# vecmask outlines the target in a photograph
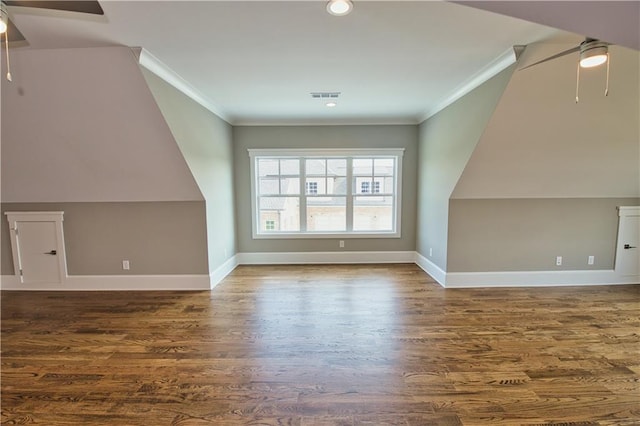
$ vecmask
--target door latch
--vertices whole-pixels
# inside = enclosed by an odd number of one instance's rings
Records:
[[[636,246],[630,246],[630,244],[624,244],[624,247],[622,248],[626,249],[630,249],[637,248]]]
[[[49,252],[44,253],[44,254],[51,255],[57,255],[57,250],[52,250]]]

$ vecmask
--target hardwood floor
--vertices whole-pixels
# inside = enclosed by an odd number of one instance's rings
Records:
[[[443,289],[415,265],[241,266],[210,292],[2,292],[2,317],[1,424],[84,425],[468,425],[640,425],[640,286],[580,287],[521,289]]]

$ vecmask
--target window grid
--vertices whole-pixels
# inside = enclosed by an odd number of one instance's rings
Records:
[[[305,191],[307,195],[316,194],[318,194],[318,183],[316,182],[305,182],[306,187],[306,191]]]
[[[255,222],[254,237],[262,235],[269,237],[279,234],[305,236],[309,237],[335,234],[341,236],[370,234],[374,236],[385,234],[399,237],[398,205],[399,199],[397,192],[400,188],[401,154],[380,156],[355,155],[330,157],[313,155],[297,156],[253,156],[257,172],[252,182],[256,183],[254,192],[253,215],[259,220]],[[297,228],[283,227],[280,221],[270,219],[266,221],[261,220],[268,199],[272,199],[271,204],[290,203],[297,211]],[[260,160],[268,159],[277,163],[278,193],[261,193],[261,179],[271,179],[277,177],[260,173]],[[369,162],[372,168],[365,173],[354,173],[354,160]],[[298,174],[283,175],[283,161],[287,161],[291,164],[294,159],[296,163]],[[329,172],[328,160],[340,160],[343,170],[338,174]],[[282,183],[287,179],[295,179],[299,190],[295,193],[291,192],[292,181],[288,183],[289,187]],[[331,223],[314,228],[317,219],[314,215]],[[331,218],[331,213],[314,214],[314,209],[336,210]],[[362,181],[360,191],[355,191],[357,179],[367,179]],[[340,178],[346,184],[339,190],[337,182]],[[387,167],[376,167],[378,162]],[[261,230],[259,224],[265,224]],[[277,214],[282,213],[281,207]]]

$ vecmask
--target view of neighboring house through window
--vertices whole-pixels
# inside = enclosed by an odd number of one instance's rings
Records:
[[[306,190],[306,194],[317,194],[318,192],[318,183],[316,182],[311,181],[307,181],[305,182]]]
[[[252,182],[254,229],[254,238],[264,238],[345,235],[364,236],[400,236],[399,216],[402,149],[375,149],[371,150],[249,150],[252,160]]]

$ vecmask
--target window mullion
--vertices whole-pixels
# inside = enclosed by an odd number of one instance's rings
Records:
[[[278,194],[281,195],[282,195],[282,172],[281,167],[282,159],[278,159]]]
[[[353,168],[352,170],[353,161],[352,157],[347,157],[347,171],[346,182],[347,180],[346,189],[346,228],[347,232],[353,232],[353,201],[354,201],[352,196],[354,183],[353,182]]]
[[[307,207],[306,184],[306,157],[299,157],[300,167],[299,166],[300,173],[300,193],[299,210],[300,232],[307,232]]]

